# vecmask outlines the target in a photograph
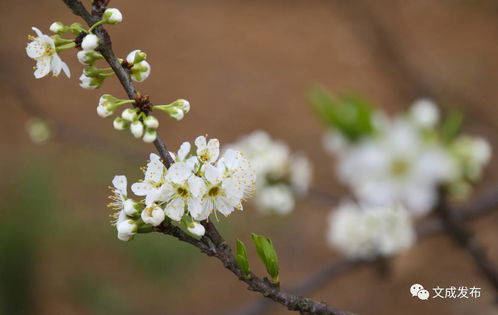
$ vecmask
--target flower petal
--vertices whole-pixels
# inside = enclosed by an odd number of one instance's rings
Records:
[[[192,173],[192,171],[190,167],[184,162],[177,162],[170,167],[168,171],[168,178],[173,182],[177,184],[183,184]]]
[[[136,182],[138,183],[134,183],[131,187],[131,189],[135,195],[140,196],[144,196],[151,192],[153,190],[153,186],[148,183],[140,182]]]
[[[195,197],[199,197],[203,195],[206,191],[206,187],[202,179],[194,175],[189,178],[188,181],[190,193]]]
[[[164,209],[166,215],[170,218],[175,221],[180,221],[184,213],[185,201],[181,198],[177,198],[168,203]]]
[[[116,190],[122,195],[127,196],[127,180],[126,176],[122,175],[118,175],[113,178],[112,183]]]
[[[45,76],[49,73],[51,68],[50,65],[51,58],[49,57],[42,57],[37,60],[36,69],[34,73],[35,78],[41,78]]]

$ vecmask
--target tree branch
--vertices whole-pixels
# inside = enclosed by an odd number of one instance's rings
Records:
[[[311,293],[337,277],[353,271],[363,266],[374,266],[377,262],[376,260],[372,261],[361,261],[355,260],[341,259],[326,264],[316,272],[291,288],[287,291],[301,295]],[[497,209],[498,205],[498,186],[491,189],[466,206],[461,208],[455,208],[451,211],[455,214],[456,221],[460,223],[467,220],[472,219],[490,212]],[[434,218],[425,221],[416,227],[416,234],[418,239],[426,238],[447,231],[442,219]],[[271,308],[274,305],[267,300],[259,299],[243,306],[238,309],[226,312],[225,315],[258,315]]]
[[[467,251],[474,260],[475,264],[494,287],[498,290],[498,272],[493,262],[488,258],[484,249],[477,241],[469,230],[468,230],[463,222],[457,218],[454,211],[449,207],[446,197],[446,192],[442,188],[439,194],[439,198],[436,210],[441,218],[444,228],[452,237],[457,243],[460,246]]]
[[[261,279],[252,273],[248,278],[244,277],[241,271],[236,265],[231,249],[211,222],[203,222],[206,229],[206,234],[200,240],[194,239],[175,226],[169,225],[163,225],[156,228],[156,231],[173,236],[181,241],[186,242],[198,248],[207,255],[215,257],[221,261],[225,267],[238,277],[242,281],[248,284],[248,289],[262,294],[266,297],[285,306],[292,311],[298,311],[304,314],[335,314],[340,315],[349,313],[337,309],[322,302],[318,302],[307,298],[288,293],[281,292],[279,288],[266,279]],[[112,49],[112,43],[109,35],[101,25],[95,28],[94,33],[98,36],[100,43],[98,50],[103,56],[116,74],[120,82],[130,99],[134,99],[140,95],[137,91],[127,72],[116,57]],[[96,1],[94,1],[94,6],[91,15],[79,0],[63,0],[67,7],[71,9],[74,14],[82,17],[89,27],[99,21],[106,3],[99,1],[97,2],[103,7],[96,7]],[[163,140],[158,136],[154,144],[162,159],[167,169],[174,162]]]

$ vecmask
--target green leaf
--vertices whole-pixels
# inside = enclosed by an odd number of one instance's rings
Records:
[[[273,282],[278,283],[279,273],[279,266],[278,257],[275,250],[272,242],[269,238],[259,235],[253,233],[252,236],[253,241],[255,244],[258,255],[264,264],[268,273],[271,277]]]
[[[460,110],[454,109],[450,113],[443,123],[441,128],[441,135],[444,142],[448,143],[455,139],[455,138],[459,133],[462,127],[463,119],[463,114]]]
[[[236,255],[235,257],[236,263],[238,267],[242,272],[244,276],[244,277],[248,278],[250,275],[249,263],[248,260],[246,248],[245,244],[241,241],[237,239],[236,248]]]
[[[349,140],[354,142],[367,135],[373,133],[374,129],[372,120],[373,112],[373,107],[367,100],[355,95],[343,95],[339,97],[333,97],[322,88],[318,87],[312,90],[309,96],[310,100],[318,115],[324,122],[328,126],[338,131]]]

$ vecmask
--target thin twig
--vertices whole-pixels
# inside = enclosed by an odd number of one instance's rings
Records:
[[[349,314],[324,303],[281,291],[278,287],[266,279],[261,279],[251,273],[249,277],[244,277],[241,271],[237,266],[230,247],[226,243],[215,227],[211,222],[203,222],[206,227],[206,234],[199,240],[192,238],[180,229],[171,225],[161,226],[156,229],[159,232],[173,236],[198,248],[205,254],[218,258],[226,268],[236,275],[240,280],[248,284],[248,289],[258,292],[270,299],[285,306],[290,310],[308,314]],[[110,36],[102,26],[98,26],[94,32],[99,38],[100,42],[98,50],[104,57],[115,73],[130,99],[134,99],[139,95],[132,82],[129,75],[116,57],[113,51]],[[91,15],[79,0],[63,0],[66,5],[77,15],[83,18],[88,25],[91,26],[100,20],[104,7],[108,2],[95,1]],[[166,167],[168,167],[174,162],[164,142],[159,136],[154,143]]]
[[[484,249],[473,236],[462,221],[458,219],[454,212],[448,204],[445,191],[441,189],[439,194],[439,198],[436,210],[441,218],[445,229],[457,243],[460,246],[467,251],[474,260],[475,264],[494,287],[498,291],[498,272],[495,265],[488,257]]]
[[[339,276],[344,275],[357,269],[363,266],[372,266],[376,264],[376,261],[364,261],[341,259],[326,264],[316,272],[303,280],[287,291],[300,295],[309,294]],[[467,206],[453,209],[457,221],[461,222],[481,216],[494,210],[498,209],[498,185],[483,194]],[[437,218],[433,218],[425,221],[416,227],[416,231],[417,239],[423,239],[446,231],[443,221]],[[256,315],[261,314],[271,308],[273,304],[263,299],[258,299],[243,306],[238,309],[226,312],[225,315]]]

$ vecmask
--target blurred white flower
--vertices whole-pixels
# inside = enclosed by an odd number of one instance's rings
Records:
[[[44,144],[49,140],[51,136],[51,132],[49,124],[45,120],[38,118],[30,118],[26,123],[26,130],[30,138],[34,143],[39,144]]]
[[[362,206],[352,202],[342,202],[336,210],[332,212],[329,218],[329,228],[327,232],[327,240],[330,246],[338,250],[351,259],[371,259],[380,256],[389,256],[411,247],[415,241],[415,235],[410,218],[407,212],[403,207],[399,206],[369,207]]]
[[[410,118],[419,126],[423,128],[430,128],[435,127],[439,120],[439,111],[436,105],[432,100],[428,99],[419,99],[413,104],[410,110]]]
[[[436,202],[438,186],[455,178],[458,174],[456,165],[454,160],[444,148],[434,143],[427,143],[422,137],[421,133],[413,126],[400,119],[393,122],[386,132],[374,138],[369,138],[351,147],[340,156],[338,168],[339,178],[351,187],[360,200],[379,206],[396,203],[402,203],[413,215],[423,215],[432,209]]]
[[[492,153],[491,145],[483,138],[467,136],[459,136],[451,145],[451,150],[459,164],[460,168],[461,176],[470,180],[478,180],[481,176],[483,167],[489,163]]]
[[[293,209],[295,204],[294,197],[291,190],[288,185],[280,184],[277,185],[269,186],[261,190],[257,193],[255,198],[255,202],[259,209],[264,212],[268,212],[272,211],[276,213],[284,215],[290,213]]]
[[[50,36],[43,34],[37,27],[32,27],[38,37],[29,36],[30,41],[25,49],[28,56],[36,61],[36,69],[34,73],[35,78],[41,78],[52,72],[54,76],[58,76],[62,69],[68,78],[70,75],[70,71],[66,63],[62,61],[57,52],[54,40]]]
[[[256,193],[255,200],[257,208],[264,213],[272,211],[282,214],[287,214],[293,210],[296,196],[301,196],[305,195],[310,185],[312,173],[310,161],[303,155],[292,155],[287,145],[280,141],[273,141],[265,131],[256,131],[242,138],[231,146],[235,149],[243,152],[254,168],[258,179],[256,187]],[[283,207],[278,210],[277,207]],[[275,200],[271,201],[273,197]]]

